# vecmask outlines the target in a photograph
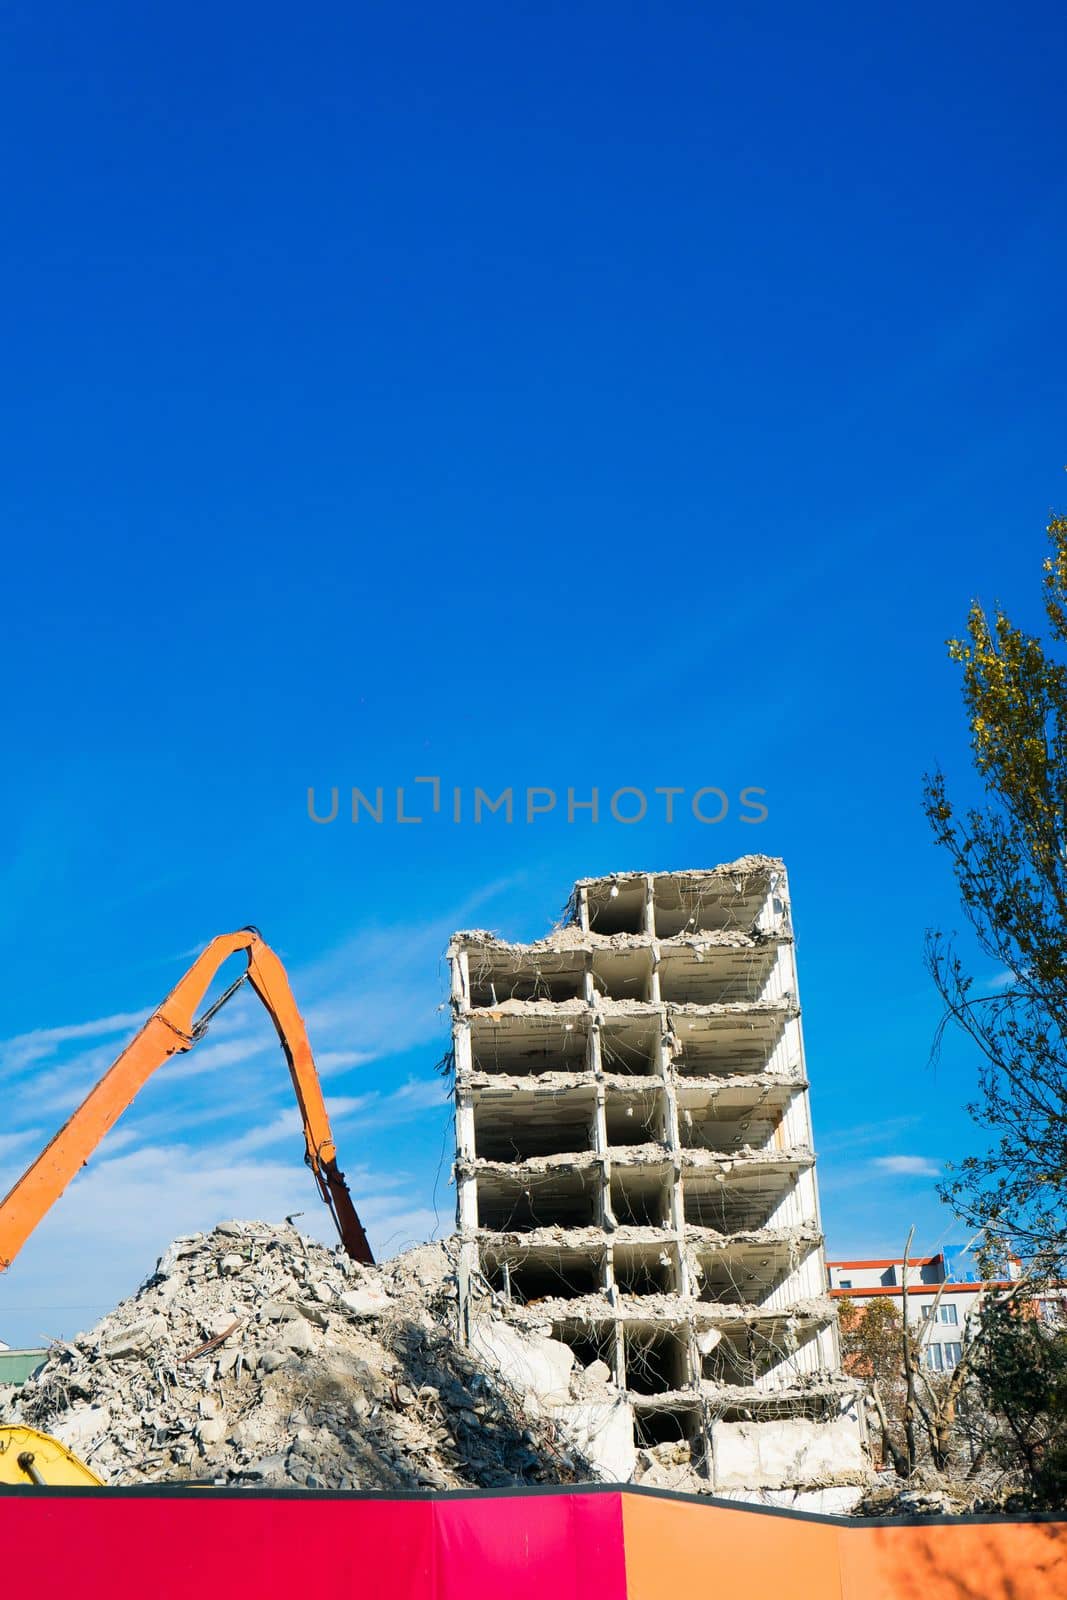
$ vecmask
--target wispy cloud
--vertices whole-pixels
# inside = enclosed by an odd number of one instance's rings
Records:
[[[427,1109],[444,1108],[450,1104],[450,1098],[440,1077],[422,1080],[410,1080],[392,1093],[381,1098],[374,1112],[374,1118],[379,1124],[392,1119],[398,1115],[410,1115]]]
[[[131,1033],[144,1023],[146,1012],[129,1012],[115,1014],[78,1023],[34,1030],[0,1041],[0,1071],[7,1075],[17,1074],[36,1062],[53,1056],[64,1045],[85,1039],[110,1037],[122,1033]]]
[[[859,1124],[845,1129],[841,1129],[819,1139],[819,1153],[823,1155],[852,1152],[876,1144],[890,1142],[898,1135],[922,1120],[918,1114],[909,1114],[870,1123]]]
[[[301,1133],[302,1123],[298,1107],[287,1107],[266,1123],[250,1129],[228,1142],[226,1149],[234,1156],[240,1157],[260,1149],[268,1148],[277,1143],[290,1140]],[[371,1096],[333,1098],[328,1108],[332,1122],[338,1122],[347,1114],[359,1109]]]
[[[321,1075],[326,1076],[330,1074],[369,1064],[380,1058],[374,1052],[351,1050],[326,1050],[316,1052],[316,1064]]]
[[[45,1137],[44,1130],[34,1127],[27,1127],[16,1132],[0,1134],[0,1162],[4,1162],[10,1153],[23,1150],[26,1146],[30,1146],[35,1141],[43,1141]]]
[[[78,1104],[119,1053],[120,1044],[116,1041],[95,1046],[68,1057],[59,1064],[47,1065],[38,1062],[32,1070],[14,1074],[12,1082],[5,1073],[11,1108],[10,1115],[15,1119],[20,1113],[36,1118],[45,1113],[68,1113]]]
[[[493,880],[442,915],[419,922],[367,927],[297,973],[301,1003],[317,1052],[357,1055],[356,1067],[445,1036],[447,1024],[448,977],[444,954],[450,935],[486,904],[515,883],[515,876]]]
[[[166,1066],[167,1077],[172,1082],[184,1081],[207,1074],[217,1073],[249,1061],[273,1048],[277,1050],[276,1039],[263,1033],[250,1032],[230,1038],[214,1040],[197,1046]]]
[[[440,1079],[410,1081],[387,1095],[376,1091],[356,1096],[330,1096],[327,1100],[327,1109],[332,1125],[339,1125],[359,1113],[362,1131],[402,1122],[431,1109],[445,1110],[447,1102],[443,1085]],[[299,1135],[303,1127],[298,1108],[286,1107],[265,1124],[251,1129],[229,1142],[227,1148],[235,1155],[244,1155]]]
[[[871,1164],[886,1174],[897,1176],[910,1176],[935,1177],[939,1175],[940,1169],[938,1165],[928,1158],[916,1155],[893,1155],[875,1158]]]

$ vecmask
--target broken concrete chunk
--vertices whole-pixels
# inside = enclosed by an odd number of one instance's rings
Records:
[[[304,1300],[297,1308],[299,1314],[316,1327],[325,1330],[329,1325],[329,1318],[319,1305]]]
[[[473,1350],[501,1372],[507,1381],[537,1402],[566,1402],[570,1399],[569,1379],[575,1360],[573,1351],[563,1342],[537,1335],[525,1336],[504,1322],[489,1323],[479,1320],[472,1330],[470,1343]]]
[[[785,1487],[803,1480],[829,1482],[850,1478],[863,1471],[864,1457],[860,1432],[845,1420],[819,1423],[797,1417],[764,1422],[714,1423],[711,1432],[715,1489],[720,1490]]]
[[[280,1451],[271,1455],[263,1457],[245,1469],[245,1475],[251,1477],[270,1481],[284,1478],[285,1474],[287,1455],[287,1451]]]
[[[212,1314],[202,1319],[201,1326],[207,1338],[215,1338],[223,1335],[240,1323],[241,1318],[237,1308],[228,1307]]]
[[[371,1282],[359,1288],[342,1292],[339,1299],[355,1317],[371,1317],[376,1316],[389,1309],[392,1303],[391,1298],[379,1285]]]
[[[215,1374],[217,1378],[222,1378],[234,1371],[241,1359],[241,1352],[239,1346],[234,1348],[222,1350],[215,1363]]]
[[[296,1353],[310,1353],[315,1347],[315,1341],[311,1326],[307,1320],[298,1315],[281,1324],[278,1333],[279,1340],[285,1348]]]
[[[139,1354],[149,1350],[161,1340],[167,1328],[167,1320],[159,1313],[140,1322],[133,1323],[107,1340],[102,1346],[104,1355],[111,1359],[118,1359]]]
[[[269,1348],[260,1353],[259,1360],[259,1367],[262,1372],[269,1373],[276,1371],[287,1362],[289,1355],[288,1350]]]
[[[596,1465],[607,1480],[617,1482],[627,1482],[633,1477],[636,1461],[632,1408],[623,1395],[616,1392],[614,1399],[566,1405],[555,1409],[553,1414],[566,1425],[569,1435],[588,1460]]]
[[[111,1423],[111,1411],[107,1405],[77,1405],[54,1422],[48,1430],[54,1437],[75,1453],[84,1453],[94,1440],[105,1436]]]
[[[260,1314],[264,1321],[278,1322],[297,1317],[299,1313],[295,1305],[289,1302],[271,1300],[267,1302],[261,1307]]]
[[[172,1242],[163,1256],[158,1259],[155,1276],[163,1278],[169,1277],[177,1268],[179,1264],[198,1251],[204,1240],[204,1235],[198,1234],[179,1238]]]
[[[255,1452],[260,1450],[271,1436],[271,1424],[253,1412],[235,1424],[228,1435],[230,1442],[243,1451]]]

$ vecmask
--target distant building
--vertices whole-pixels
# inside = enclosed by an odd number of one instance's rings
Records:
[[[13,1349],[0,1340],[0,1385],[20,1385],[44,1363],[48,1353],[47,1348]]]
[[[983,1283],[970,1253],[948,1246],[936,1255],[908,1258],[907,1316],[909,1324],[919,1326],[924,1365],[933,1372],[951,1371],[959,1362],[968,1324],[982,1295],[988,1292],[1010,1289],[1020,1276],[1017,1264],[1009,1261],[1004,1277]],[[829,1293],[833,1300],[850,1300],[862,1307],[882,1298],[889,1297],[899,1313],[904,1314],[904,1258],[833,1260],[827,1262]],[[1067,1284],[1043,1292],[1038,1298],[1039,1313],[1045,1321],[1056,1324],[1067,1323]]]

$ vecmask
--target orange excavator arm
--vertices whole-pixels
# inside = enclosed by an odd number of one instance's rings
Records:
[[[321,1088],[304,1025],[282,963],[253,927],[213,939],[59,1132],[0,1203],[0,1270],[6,1269],[40,1221],[150,1077],[169,1058],[190,1049],[204,1034],[209,1020],[246,979],[259,996],[272,1019],[287,1060],[302,1118],[307,1162],[315,1176],[323,1200],[329,1205],[344,1247],[351,1259],[371,1265],[373,1256],[340,1168]],[[247,970],[198,1021],[195,1014],[220,966],[233,954],[243,951],[247,956]]]

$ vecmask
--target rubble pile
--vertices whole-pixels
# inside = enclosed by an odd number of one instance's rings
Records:
[[[315,1488],[401,1490],[504,1486],[589,1480],[599,1475],[576,1435],[544,1401],[544,1386],[524,1388],[523,1375],[551,1366],[558,1401],[580,1417],[594,1389],[609,1409],[617,1396],[596,1372],[571,1371],[570,1350],[538,1335],[509,1332],[507,1374],[490,1348],[465,1349],[457,1343],[455,1270],[446,1244],[420,1246],[378,1267],[361,1267],[287,1226],[225,1221],[212,1231],[175,1240],[145,1284],[88,1332],[52,1347],[45,1365],[21,1388],[0,1389],[0,1420],[25,1422],[59,1438],[110,1484],[189,1480]]]

